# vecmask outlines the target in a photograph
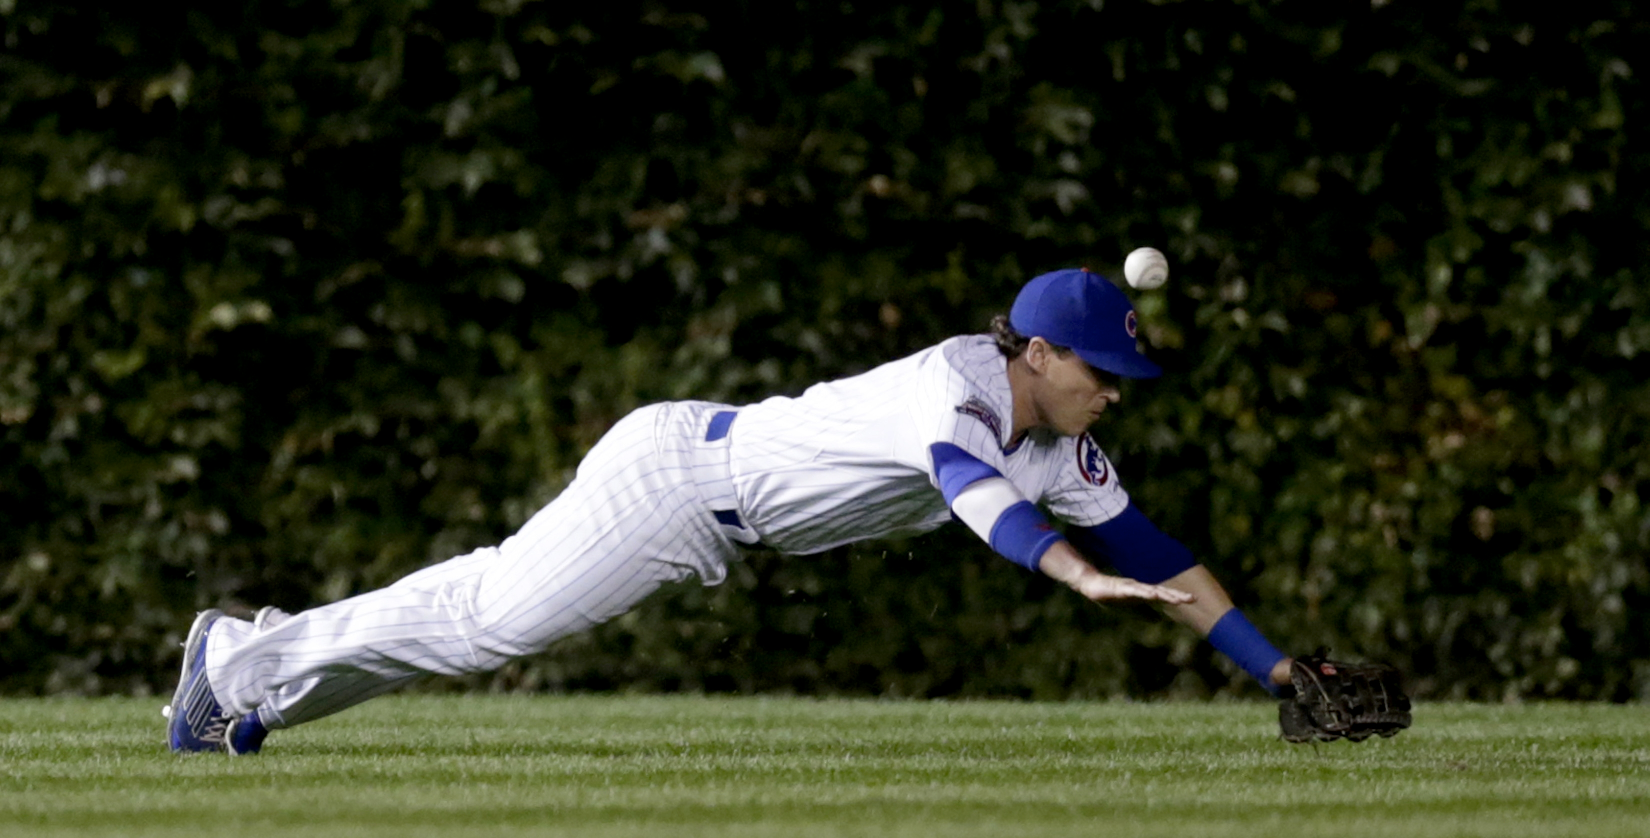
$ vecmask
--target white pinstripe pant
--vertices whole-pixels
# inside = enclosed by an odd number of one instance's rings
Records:
[[[753,541],[754,535],[718,523],[714,510],[728,508],[732,494],[727,482],[727,439],[705,440],[710,416],[727,406],[698,402],[676,402],[640,408],[616,424],[586,456],[566,490],[502,543],[420,570],[382,589],[300,613],[259,634],[242,621],[218,620],[207,639],[207,675],[218,701],[234,716],[256,711],[270,728],[289,727],[342,710],[424,675],[486,672],[628,611],[664,583],[698,575],[707,586],[721,583],[736,549],[730,535]]]

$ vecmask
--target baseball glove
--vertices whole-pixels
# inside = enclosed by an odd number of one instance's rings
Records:
[[[1383,664],[1350,664],[1327,659],[1321,649],[1312,655],[1295,658],[1291,665],[1291,686],[1282,687],[1279,720],[1282,737],[1289,742],[1329,741],[1342,738],[1359,743],[1372,735],[1391,737],[1411,725],[1411,702],[1403,690],[1401,674],[1395,667]]]

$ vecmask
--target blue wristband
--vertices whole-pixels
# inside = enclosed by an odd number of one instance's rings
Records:
[[[1275,665],[1288,657],[1270,643],[1239,609],[1233,607],[1217,621],[1208,634],[1208,640],[1216,649],[1230,658],[1275,696],[1279,687],[1272,682],[1271,673]]]
[[[1053,544],[1064,539],[1059,532],[1055,531],[1035,505],[1028,501],[1021,501],[1011,506],[1001,514],[991,529],[989,543],[994,550],[1015,563],[1034,571],[1040,571],[1039,559]]]

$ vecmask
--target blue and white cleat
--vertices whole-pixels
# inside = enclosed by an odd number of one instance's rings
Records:
[[[245,755],[258,753],[269,732],[255,711],[249,715],[236,718],[230,721],[225,731],[224,741],[226,749],[231,755]]]
[[[225,733],[229,720],[214,696],[206,675],[205,657],[207,636],[213,623],[224,615],[220,609],[209,609],[200,613],[192,625],[184,644],[184,656],[179,683],[167,713],[169,746],[174,753],[224,750]]]

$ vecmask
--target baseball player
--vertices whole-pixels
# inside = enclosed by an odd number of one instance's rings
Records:
[[[258,752],[269,732],[322,718],[425,675],[488,671],[623,613],[665,583],[696,576],[707,586],[723,581],[727,563],[751,547],[806,555],[862,539],[923,532],[960,520],[1006,559],[1059,580],[1093,601],[1136,599],[1160,602],[1269,688],[1288,682],[1288,660],[1237,610],[1214,577],[1136,508],[1087,428],[1120,397],[1120,378],[1156,378],[1162,370],[1137,351],[1134,310],[1122,291],[1099,275],[1072,268],[1038,276],[1020,290],[1008,316],[996,318],[992,334],[959,336],[861,374],[743,407],[701,402],[671,402],[641,408],[622,419],[590,450],[567,489],[501,543],[425,568],[379,590],[292,615],[267,607],[250,623],[211,609],[199,615],[187,635],[181,678],[167,714],[169,746],[176,751]],[[1039,504],[1067,523],[1064,536],[1048,523]],[[1087,557],[1109,562],[1121,575],[1101,574]]]

